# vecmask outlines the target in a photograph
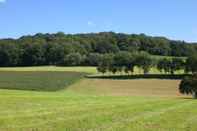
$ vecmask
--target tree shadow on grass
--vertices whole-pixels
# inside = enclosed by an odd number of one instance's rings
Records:
[[[191,100],[197,100],[197,99],[195,99],[192,97],[180,97],[180,99]]]
[[[135,79],[165,79],[176,80],[180,80],[187,76],[190,76],[190,74],[173,74],[175,75],[167,74],[147,74],[143,75],[145,74],[142,74],[138,75],[92,75],[86,76],[87,78],[94,79],[109,79],[120,80]]]

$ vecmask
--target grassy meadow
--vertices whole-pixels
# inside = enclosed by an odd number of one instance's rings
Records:
[[[196,121],[197,123],[197,101],[192,99],[190,97],[179,94],[178,87],[180,80],[141,79],[129,80],[92,79],[83,78],[84,73],[90,73],[94,74],[97,70],[93,67],[39,67],[29,67],[25,68],[0,68],[0,131],[115,131],[197,131]],[[50,88],[57,88],[60,83],[61,90],[52,92]],[[43,90],[35,91],[31,91],[32,89],[39,88]],[[67,85],[70,80],[71,82]]]

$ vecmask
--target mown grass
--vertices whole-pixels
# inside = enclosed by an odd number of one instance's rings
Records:
[[[114,130],[121,131],[159,131],[157,130],[166,131],[197,131],[196,121],[197,123],[197,101],[189,99],[173,98],[150,97],[126,96],[114,96],[80,95],[76,93],[68,91],[63,92],[47,93],[16,91],[0,90],[0,131],[30,131],[34,130],[39,131],[76,131],[74,130],[83,131],[91,130],[100,131],[110,131]]]
[[[83,79],[62,90],[54,92],[43,92],[0,89],[0,131],[89,131],[135,131],[197,131],[197,101],[181,95],[178,92],[177,88],[180,81],[176,80],[141,79],[139,80],[115,80],[93,79]],[[16,83],[13,79],[19,76],[16,76],[8,82]],[[50,83],[53,79],[49,78],[46,82]],[[66,74],[69,72],[57,72]],[[20,72],[9,72],[12,73],[22,73]],[[4,79],[9,79],[9,77],[5,77]],[[54,81],[59,79],[55,78]],[[64,79],[68,77],[65,76]],[[0,77],[3,77],[5,74]]]
[[[85,75],[85,73],[69,72],[46,72],[38,71],[34,72],[30,71],[26,72],[22,71],[23,72],[0,71],[0,88],[3,89],[12,89],[25,90],[44,91],[55,91],[63,89],[66,87],[67,87],[81,78]]]

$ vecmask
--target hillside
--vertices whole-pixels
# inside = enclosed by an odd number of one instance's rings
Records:
[[[156,37],[148,36],[144,34],[128,34],[109,32],[94,33],[84,34],[65,34],[61,32],[54,34],[43,34],[39,33],[35,35],[31,36],[24,36],[20,38],[16,39],[0,39],[0,66],[30,66],[51,65],[74,66],[95,66],[99,64],[96,62],[100,55],[105,54],[114,54],[121,51],[130,52],[128,53],[146,52],[152,55],[163,56],[186,57],[196,52],[197,52],[197,44],[180,41],[171,40],[163,37]]]

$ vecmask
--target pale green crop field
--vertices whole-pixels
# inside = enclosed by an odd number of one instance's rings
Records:
[[[62,71],[60,72],[64,71],[79,72],[85,73],[89,73],[94,74],[92,73],[97,73],[96,67],[65,67],[49,66],[40,66],[36,67],[2,67],[1,66],[0,71]]]
[[[6,67],[0,68],[0,71],[64,71],[79,72],[93,74],[100,74],[102,73],[98,73],[96,67],[79,67],[81,66],[77,67],[65,67],[49,66],[40,66],[36,67]],[[161,72],[155,68],[151,68],[149,73],[152,74],[161,74]],[[143,74],[143,70],[140,69],[136,67],[134,69],[134,74]],[[180,71],[176,71],[175,73],[180,74],[180,73],[184,73],[184,71],[182,70],[178,70]],[[124,72],[120,72],[122,73],[118,73],[115,75],[124,75]],[[111,73],[107,73],[104,75],[111,75]]]
[[[90,79],[84,78],[71,85],[63,90],[52,92],[12,90],[0,89],[0,131],[115,131],[191,131],[197,131],[197,101],[185,96],[180,95],[177,91],[177,88],[180,81],[176,80],[159,80],[155,79],[149,80],[142,79],[138,80],[112,80]],[[25,71],[36,71],[38,68],[40,72],[49,70],[48,67],[35,67],[30,69],[25,68]],[[68,70],[64,66],[62,70],[59,66],[57,69],[63,71]],[[11,68],[17,71],[24,69],[22,68]],[[90,70],[85,67],[80,67],[84,71]],[[14,80],[9,83],[15,83]],[[53,67],[49,67],[57,71]],[[76,71],[78,69],[71,68]],[[0,70],[7,70],[8,68]]]

